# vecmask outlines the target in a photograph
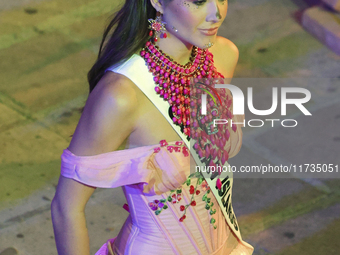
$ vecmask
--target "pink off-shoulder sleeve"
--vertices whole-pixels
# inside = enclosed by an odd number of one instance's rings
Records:
[[[61,175],[87,185],[95,187],[106,188],[114,188],[127,185],[142,183],[143,192],[149,194],[160,194],[180,186],[185,181],[190,170],[190,160],[188,152],[185,146],[179,146],[175,145],[175,141],[163,146],[157,145],[146,146],[129,149],[110,152],[92,156],[77,156],[67,149],[64,150],[61,156]]]
[[[105,188],[111,188],[143,182],[148,182],[152,176],[153,170],[152,168],[148,167],[149,157],[154,153],[153,146],[144,146],[136,148],[124,150],[120,150],[101,154],[92,156],[77,156],[67,149],[63,150],[61,157],[61,175],[65,177],[69,178],[90,186]]]

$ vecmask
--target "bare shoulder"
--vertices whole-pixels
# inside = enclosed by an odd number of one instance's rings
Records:
[[[122,75],[111,72],[107,72],[89,95],[82,114],[68,149],[75,154],[85,156],[98,154],[116,150],[127,137],[133,132],[137,118],[138,103],[137,99],[135,86],[132,81]]]
[[[215,66],[219,72],[220,72],[227,78],[232,78],[233,76],[234,71],[239,58],[239,51],[237,47],[233,42],[226,38],[219,36],[217,36],[215,45],[209,49],[213,53],[214,57]]]
[[[135,86],[132,81],[125,76],[117,73],[111,72],[107,72],[98,83],[88,97],[88,101],[95,103],[113,104],[117,107],[121,107],[124,106],[123,109],[128,110],[134,108],[136,101],[136,95]]]

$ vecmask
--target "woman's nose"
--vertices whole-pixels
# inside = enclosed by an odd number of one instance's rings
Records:
[[[210,22],[218,22],[222,17],[221,13],[220,12],[220,7],[218,3],[218,0],[217,1],[213,0],[215,1],[210,1],[208,4],[208,10],[207,21]]]

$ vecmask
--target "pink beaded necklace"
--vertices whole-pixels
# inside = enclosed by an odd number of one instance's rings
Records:
[[[190,138],[190,82],[191,78],[224,78],[221,74],[217,72],[213,64],[213,55],[208,51],[194,46],[191,55],[190,62],[184,65],[179,64],[163,52],[150,40],[146,43],[145,47],[141,50],[140,54],[145,60],[149,70],[153,74],[155,83],[159,86],[155,86],[155,90],[163,99],[168,101],[171,106],[171,111],[169,110],[170,118],[171,116],[174,124],[181,126],[182,132]]]

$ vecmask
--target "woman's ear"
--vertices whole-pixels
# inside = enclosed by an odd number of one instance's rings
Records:
[[[152,5],[156,10],[156,11],[162,13],[163,15],[164,11],[163,13],[164,1],[162,0],[150,0],[150,1]]]

